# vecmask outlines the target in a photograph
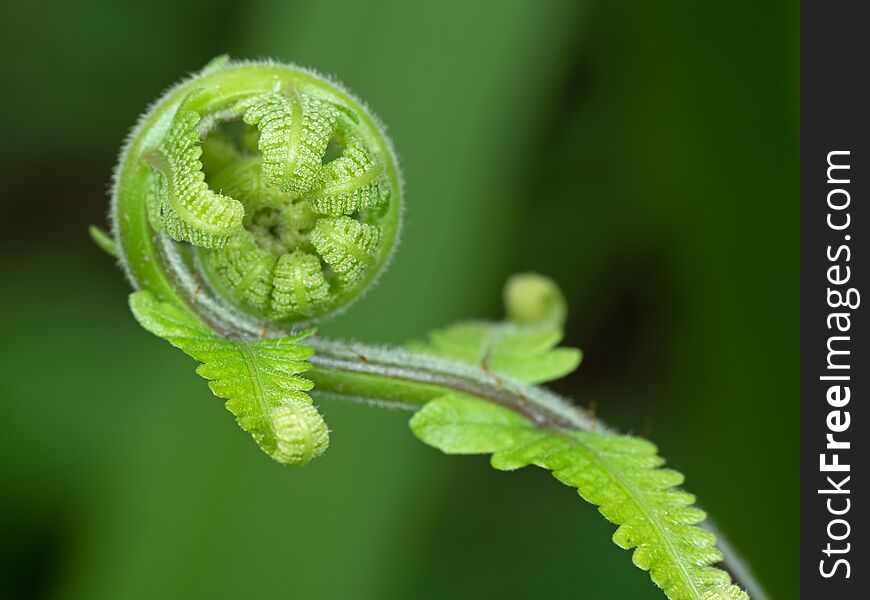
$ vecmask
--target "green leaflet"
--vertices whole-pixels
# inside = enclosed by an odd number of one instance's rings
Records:
[[[574,371],[581,361],[582,352],[575,348],[556,348],[563,336],[561,328],[554,323],[542,323],[530,325],[518,325],[511,323],[493,323],[478,321],[471,321],[453,325],[430,333],[428,343],[413,342],[408,346],[414,350],[447,359],[466,363],[528,383],[540,383],[558,379]]]
[[[153,221],[156,214],[162,228],[176,241],[185,241],[204,248],[215,248],[224,246],[233,234],[241,230],[245,211],[243,205],[237,200],[212,191],[206,183],[200,160],[202,150],[199,144],[200,133],[197,127],[201,117],[196,112],[188,111],[177,114],[158,151],[146,155],[146,161],[161,175],[151,180],[153,189],[149,190],[149,210]]]
[[[683,482],[682,474],[661,467],[663,462],[653,444],[639,438],[578,431],[551,431],[539,429],[520,415],[500,406],[467,396],[449,395],[430,402],[413,416],[410,423],[413,431],[421,440],[448,454],[471,454],[492,453],[491,465],[498,470],[514,470],[531,464],[550,470],[558,480],[577,489],[581,497],[595,505],[606,518],[619,526],[612,540],[623,549],[635,548],[632,558],[635,565],[650,572],[651,578],[673,600],[748,600],[748,594],[731,584],[728,573],[710,566],[723,558],[716,548],[713,534],[697,526],[705,517],[704,512],[691,506],[695,496],[674,488]]]
[[[117,244],[111,236],[95,225],[90,225],[88,230],[90,238],[99,248],[111,256],[117,259],[119,255]]]
[[[298,336],[245,342],[221,338],[191,314],[171,304],[158,302],[149,291],[141,291],[130,295],[130,305],[136,319],[146,330],[166,340],[203,364],[197,368],[197,373],[207,379],[214,394],[227,400],[226,406],[235,416],[240,427],[251,434],[262,450],[279,463],[302,466],[324,452],[328,445],[328,428],[306,392],[312,388],[311,382],[299,376],[311,366],[305,361],[312,353],[311,347],[296,343],[311,333],[307,332]]]
[[[319,260],[314,255],[298,250],[290,254],[285,254],[279,257],[274,272],[273,287],[271,301],[273,311],[278,314],[290,314],[311,315],[313,310],[316,306],[328,303],[330,290]]]
[[[366,271],[374,261],[380,240],[380,229],[375,225],[367,224],[345,216],[320,218],[310,235],[310,240],[316,251],[337,276],[342,285],[350,286],[361,279]]]
[[[342,215],[352,215],[358,211],[382,205],[387,202],[389,194],[389,183],[385,175],[384,166],[366,147],[362,139],[352,135],[345,135],[343,139],[343,148],[341,156],[325,164],[319,175],[317,183],[308,200],[311,209],[318,214],[337,216]]]
[[[213,250],[203,255],[203,264],[226,288],[247,305],[265,313],[270,307],[272,289],[273,273],[277,260],[275,256],[260,249],[250,231],[244,230],[232,238],[225,247]]]
[[[304,193],[313,186],[322,167],[321,160],[334,132],[339,113],[337,109],[328,102],[315,98],[291,88],[283,93],[267,94],[243,101],[236,109],[243,114],[245,123],[256,126],[260,129],[259,148],[263,158],[263,174],[271,185],[285,191]]]
[[[541,383],[558,379],[574,371],[582,359],[582,353],[578,348],[556,347],[563,337],[562,327],[566,316],[565,301],[557,285],[547,277],[534,273],[523,273],[512,276],[505,285],[504,296],[507,322],[468,321],[430,332],[426,343],[412,342],[407,345],[413,350],[446,359],[470,364],[489,372],[506,376],[527,383]]]

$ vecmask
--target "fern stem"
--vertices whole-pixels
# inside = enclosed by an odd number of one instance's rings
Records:
[[[542,428],[553,429],[565,428],[587,431],[611,432],[584,410],[540,386],[533,386],[497,375],[483,368],[477,368],[398,348],[380,347],[330,341],[319,338],[306,341],[316,352],[309,360],[314,367],[305,375],[315,382],[315,390],[350,399],[398,404],[420,404],[450,392],[459,392],[482,398],[518,412]]]

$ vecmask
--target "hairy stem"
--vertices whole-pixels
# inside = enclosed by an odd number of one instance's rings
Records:
[[[368,346],[315,339],[308,342],[315,349],[315,355],[309,359],[313,366],[306,376],[314,381],[316,390],[343,397],[370,401],[405,404],[420,404],[450,392],[461,392],[490,401],[520,413],[540,427],[551,429],[567,428],[588,431],[609,432],[583,410],[544,388],[529,385],[494,374],[483,366],[477,368],[401,349]]]

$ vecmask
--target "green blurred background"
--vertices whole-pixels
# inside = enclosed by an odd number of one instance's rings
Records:
[[[0,148],[3,189],[0,270],[0,355],[3,417],[0,424],[0,597],[18,598],[145,599],[160,598],[660,598],[645,575],[609,539],[613,526],[542,471],[497,474],[483,457],[447,458],[417,442],[406,428],[407,414],[340,404],[322,405],[334,434],[328,455],[301,471],[273,465],[237,427],[181,354],[137,327],[126,308],[127,287],[114,264],[87,240],[88,223],[104,224],[109,178],[120,142],[140,111],[166,86],[219,53],[294,61],[337,76],[366,100],[388,125],[404,165],[408,211],[403,246],[377,290],[324,330],[369,341],[400,342],[457,319],[501,316],[500,285],[511,272],[536,269],[561,282],[572,306],[566,340],[587,353],[580,370],[557,387],[623,430],[650,434],[776,598],[797,598],[798,287],[798,3],[788,2],[439,1],[301,2],[238,0],[81,1],[4,4],[0,17],[4,90],[0,118],[8,143]]]

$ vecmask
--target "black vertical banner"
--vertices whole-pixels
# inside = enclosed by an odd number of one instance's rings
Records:
[[[870,260],[867,250],[870,232],[870,140],[867,114],[870,109],[870,29],[865,2],[807,0],[801,3],[801,335],[801,588],[804,599],[846,599],[870,597],[870,567],[867,549],[870,539],[867,524],[868,455],[870,451],[870,413],[867,409],[870,380],[868,306],[870,290],[867,285]]]

